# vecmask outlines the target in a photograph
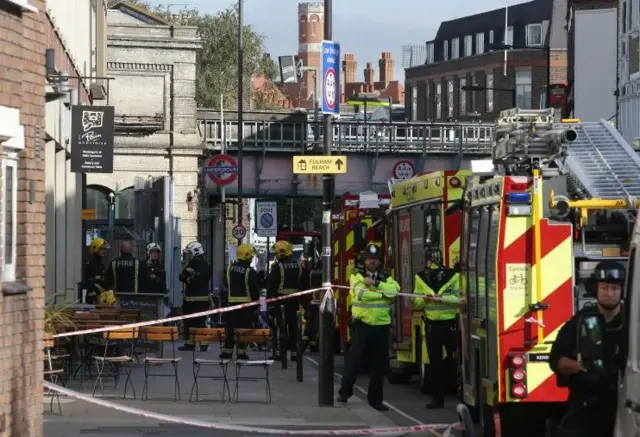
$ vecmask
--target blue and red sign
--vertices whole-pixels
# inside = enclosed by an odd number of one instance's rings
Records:
[[[219,154],[212,157],[209,161],[207,167],[202,168],[203,173],[208,175],[209,177],[215,184],[224,186],[232,183],[237,180],[239,171],[239,166],[235,158],[229,155],[223,154]]]

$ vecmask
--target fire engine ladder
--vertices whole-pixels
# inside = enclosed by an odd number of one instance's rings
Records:
[[[610,123],[603,120],[597,122],[588,122],[569,125],[578,132],[577,140],[567,144],[567,156],[559,166],[568,171],[570,181],[573,186],[583,196],[589,198],[597,198],[610,200],[617,199],[625,200],[634,205],[640,197],[640,158],[635,151],[624,139]],[[563,127],[569,127],[566,123]]]

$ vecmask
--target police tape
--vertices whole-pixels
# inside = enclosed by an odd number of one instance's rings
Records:
[[[201,317],[233,311],[250,307],[272,303],[312,293],[317,291],[328,290],[326,286],[302,291],[282,296],[271,298],[261,301],[255,301],[231,306],[222,308],[217,308],[181,316],[177,316],[161,319],[137,322],[128,324],[72,331],[55,334],[54,338],[77,336],[91,334],[127,329],[132,329],[166,323],[174,322],[187,319]],[[329,294],[325,292],[325,296]]]
[[[440,298],[437,296],[433,296],[411,293],[405,293],[399,292],[393,296],[415,298],[420,298],[427,301],[440,302]],[[336,285],[332,285],[333,288],[347,289],[351,290],[352,288],[348,286]],[[373,290],[362,288],[355,288],[354,291],[371,291]]]
[[[377,436],[386,435],[408,434],[428,431],[445,430],[441,437],[449,437],[453,430],[462,430],[462,423],[446,424],[426,424],[398,427],[350,429],[343,430],[321,429],[297,430],[266,428],[220,423],[209,422],[153,412],[123,405],[97,398],[74,391],[46,381],[43,383],[47,389],[68,397],[84,401],[92,404],[141,417],[160,421],[192,426],[201,428],[257,434],[301,436],[360,436],[373,435]]]

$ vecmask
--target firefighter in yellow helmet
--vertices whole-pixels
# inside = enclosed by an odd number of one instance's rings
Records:
[[[305,281],[304,269],[301,264],[292,259],[293,247],[288,241],[280,240],[273,245],[276,259],[272,265],[267,280],[267,297],[273,297],[291,294],[300,290],[302,285]],[[291,352],[291,360],[296,362],[297,316],[299,305],[298,300],[291,298],[277,303],[273,312],[275,325],[273,342],[274,352],[273,359],[280,359],[279,337],[281,336],[287,339],[287,347]],[[284,327],[280,310],[280,305],[284,306]]]
[[[425,270],[415,275],[414,281],[415,287],[414,293],[425,297],[418,297],[411,299],[416,308],[424,310],[426,325],[426,339],[430,365],[429,374],[431,379],[432,399],[426,406],[427,409],[435,409],[444,408],[444,395],[448,386],[454,385],[455,372],[448,366],[443,356],[443,347],[449,357],[453,357],[457,349],[458,339],[457,327],[460,301],[460,280],[457,268],[451,269],[444,268],[441,263],[439,252],[429,252],[426,256]]]
[[[94,238],[91,242],[88,248],[91,258],[85,266],[84,273],[83,288],[87,290],[86,300],[88,304],[97,304],[100,293],[107,291],[104,275],[105,269],[105,259],[110,249],[109,244],[102,238]]]
[[[248,244],[240,244],[236,250],[237,259],[227,270],[224,282],[226,293],[226,304],[232,306],[259,300],[260,296],[260,286],[257,272],[251,265],[254,255],[254,248]],[[248,359],[247,350],[247,344],[235,344],[234,328],[251,328],[253,319],[254,307],[249,307],[238,310],[230,311],[223,314],[223,319],[226,326],[226,334],[224,344],[219,359],[232,359],[234,348],[236,348],[236,359],[241,360]]]

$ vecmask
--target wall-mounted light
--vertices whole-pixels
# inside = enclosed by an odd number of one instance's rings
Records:
[[[191,191],[189,191],[186,196],[186,200],[189,213],[193,211],[193,203],[194,197]]]

